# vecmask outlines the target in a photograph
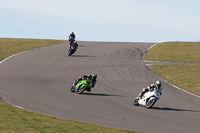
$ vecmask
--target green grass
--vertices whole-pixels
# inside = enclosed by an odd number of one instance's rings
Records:
[[[145,54],[143,58],[144,60],[155,61],[162,61],[183,62],[200,62],[200,42],[164,42],[166,43],[162,43],[158,44]],[[163,78],[175,85],[190,92],[200,96],[200,69],[200,65],[148,65],[149,68],[158,75]]]
[[[46,115],[21,109],[14,107],[0,100],[0,132],[3,133],[92,133],[96,132],[101,133],[139,133],[139,132],[124,130],[116,129],[97,125],[88,123],[66,119],[57,118]],[[36,39],[24,39],[4,38],[0,38],[0,60],[2,60],[11,55],[27,50],[40,47],[62,42],[65,42],[65,40],[58,40]]]
[[[187,91],[200,96],[200,65],[152,65],[148,66],[151,70],[155,72],[156,74],[165,79],[171,83]]]
[[[12,55],[23,51],[32,49],[45,46],[54,44],[62,42],[66,42],[66,40],[59,40],[43,39],[27,39],[11,38],[0,38],[0,60],[2,60],[6,58],[7,57]]]
[[[145,54],[143,58],[144,60],[155,61],[164,61],[181,62],[200,62],[200,42],[164,42],[166,43],[162,43],[158,44]]]
[[[3,133],[92,133],[96,132],[101,133],[138,133],[138,132],[122,130],[108,127],[99,126],[94,124],[86,123],[78,121],[53,117],[46,115],[21,109],[11,106],[1,101],[0,102],[0,121],[1,119],[0,126],[0,132]]]

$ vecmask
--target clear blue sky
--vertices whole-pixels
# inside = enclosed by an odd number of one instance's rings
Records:
[[[200,0],[0,0],[0,38],[6,37],[19,38],[30,38],[53,39],[67,39],[69,34],[73,31],[77,35],[77,40],[88,41],[93,41],[138,42],[155,42],[178,41],[200,41]]]

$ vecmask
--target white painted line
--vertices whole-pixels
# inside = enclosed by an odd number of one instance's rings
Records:
[[[143,65],[155,75],[170,85],[184,92],[194,96],[198,98],[200,98],[200,96],[194,94],[187,91],[172,84],[166,80],[162,78],[156,74],[147,67],[141,57],[141,61]],[[144,54],[156,45],[159,43],[157,43],[153,45],[149,48],[148,49]],[[150,65],[152,64],[147,64]]]
[[[0,64],[1,64],[7,60],[13,57],[23,53],[37,49],[43,48],[41,47],[38,48],[32,49],[21,52],[10,56],[1,61],[0,60]],[[3,98],[4,97],[0,97],[1,100],[2,98],[2,102],[3,101],[11,105],[19,108],[24,109],[24,108],[17,105],[11,103],[3,99]],[[49,45],[47,46],[42,46],[45,47],[51,46]],[[58,44],[59,44],[59,43],[58,42]]]
[[[172,86],[182,91],[197,97],[200,98],[200,96],[194,94],[187,91],[176,86],[172,84],[164,79],[160,77],[160,78]]]
[[[24,108],[11,103],[3,99],[2,98],[3,101],[11,105],[21,109],[25,109]]]
[[[21,52],[10,56],[1,61],[0,64],[1,64],[7,60],[17,55],[27,52],[28,51],[23,51],[25,52]],[[3,101],[11,105],[21,109],[25,109],[24,108],[17,105],[11,103],[3,99],[3,97],[1,98],[2,100]]]
[[[157,43],[153,45],[149,48],[148,48],[147,52],[148,51],[154,47],[154,46],[158,44],[159,43]]]
[[[21,52],[10,56],[1,61],[0,64],[1,64],[5,61],[17,55],[27,52],[28,51],[23,51],[25,52]]]

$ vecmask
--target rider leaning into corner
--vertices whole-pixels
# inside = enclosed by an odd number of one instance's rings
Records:
[[[69,36],[69,42],[70,46],[69,44],[69,50],[71,46],[74,45],[77,51],[78,47],[78,44],[76,40],[75,42],[75,35],[73,31]]]
[[[69,36],[69,38],[73,38],[75,41],[75,35],[73,31]]]
[[[160,93],[161,96],[162,94],[162,87],[161,86],[162,82],[160,81],[156,81],[156,83],[154,84],[149,85],[147,88],[143,88],[142,92],[139,94],[139,98],[142,99],[143,95],[147,92],[149,91],[153,91],[155,88],[159,89]]]
[[[87,91],[90,92],[92,87],[93,89],[95,85],[97,80],[96,81],[97,77],[97,75],[98,74],[94,73],[91,75],[83,75],[83,76],[78,78],[78,80],[73,81],[75,82],[74,85],[75,87],[76,85],[79,81],[88,79],[92,81],[91,84],[91,88],[87,88]]]

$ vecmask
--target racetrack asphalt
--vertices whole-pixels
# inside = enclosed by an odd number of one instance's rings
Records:
[[[68,46],[67,42],[53,45],[32,50],[12,57],[0,64],[0,95],[3,100],[28,110],[34,111],[62,118],[66,118],[83,121],[116,128],[132,130],[153,133],[200,133],[200,128],[199,124],[200,120],[200,98],[194,96],[177,89],[163,81],[163,95],[157,102],[152,109],[147,109],[143,107],[137,107],[133,105],[134,98],[141,92],[142,88],[146,87],[158,80],[162,80],[145,67],[141,60],[143,53],[154,43],[136,43],[114,42],[87,42],[79,41],[79,49],[75,54],[69,57],[67,55]],[[74,80],[83,75],[97,73],[98,75],[96,86],[89,92],[85,92],[80,95],[76,93],[71,93],[70,88]]]

